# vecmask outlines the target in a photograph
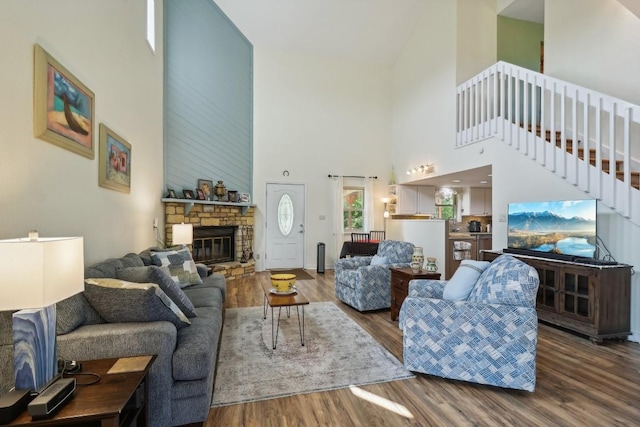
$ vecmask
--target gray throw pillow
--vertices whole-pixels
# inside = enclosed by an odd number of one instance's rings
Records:
[[[137,267],[123,268],[116,270],[117,278],[127,281],[139,283],[155,283],[171,298],[185,315],[191,318],[196,317],[195,307],[192,302],[180,287],[171,277],[166,267],[148,266],[143,267]]]
[[[110,278],[85,279],[85,296],[98,313],[109,323],[131,322],[168,321],[172,323],[179,329],[190,325],[190,321],[171,299],[163,292],[157,284],[149,283],[136,283]]]
[[[178,250],[160,251],[151,251],[151,259],[156,266],[168,268],[171,277],[180,287],[184,287],[202,283],[202,279],[199,274],[195,263],[192,258],[190,251],[186,247]]]

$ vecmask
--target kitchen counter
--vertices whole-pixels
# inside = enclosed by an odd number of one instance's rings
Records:
[[[449,232],[449,238],[452,239],[472,238],[478,236],[490,236],[493,234],[490,232]]]

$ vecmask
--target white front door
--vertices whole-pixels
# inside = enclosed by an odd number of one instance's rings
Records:
[[[266,269],[304,268],[304,237],[305,225],[304,221],[305,187],[301,184],[267,184],[266,207],[266,250],[265,261]]]

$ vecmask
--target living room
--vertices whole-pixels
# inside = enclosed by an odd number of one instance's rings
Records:
[[[160,199],[166,191],[163,170],[163,22],[161,2],[156,5],[156,51],[152,53],[145,39],[146,5],[145,1],[66,1],[44,2],[5,0],[0,5],[0,36],[6,41],[0,49],[7,64],[3,69],[3,132],[0,141],[4,154],[1,168],[3,225],[0,238],[15,238],[35,228],[44,236],[84,236],[86,264],[156,245],[153,220],[165,216]],[[381,177],[375,188],[376,195],[383,198],[392,164],[398,172],[427,160],[433,163],[439,175],[491,164],[493,169],[494,215],[505,212],[510,201],[586,198],[585,194],[497,140],[490,140],[461,149],[454,149],[455,86],[495,62],[495,18],[498,7],[491,1],[428,2],[397,61],[388,65],[312,52],[288,52],[271,48],[254,39],[254,140],[253,202],[257,205],[256,224],[263,224],[264,187],[266,182],[305,182],[308,196],[305,267],[314,269],[316,241],[331,241],[331,189],[327,173]],[[616,0],[574,0],[545,3],[545,73],[640,104],[640,89],[636,82],[640,61],[637,57],[639,22]],[[96,94],[96,120],[114,128],[133,145],[132,191],[128,195],[99,187],[97,163],[33,137],[33,43],[39,43]],[[621,237],[638,235],[638,226],[615,214],[607,214],[609,220],[601,235],[618,261],[640,266],[639,239]],[[637,341],[640,328],[638,278],[632,277],[632,340]],[[506,246],[506,223],[494,221],[494,248]],[[255,253],[264,259],[264,230],[256,226]],[[328,266],[337,254],[332,245],[327,246]],[[381,203],[377,217],[381,227],[383,207]],[[256,270],[265,269],[259,259]],[[615,48],[602,48],[605,41]]]

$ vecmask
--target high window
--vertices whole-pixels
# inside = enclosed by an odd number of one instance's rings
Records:
[[[150,46],[151,50],[155,53],[155,0],[147,0],[147,40]]]
[[[364,207],[364,187],[344,187],[343,192],[343,208],[344,220],[343,225],[345,233],[346,232],[364,231],[364,217],[363,213]]]

